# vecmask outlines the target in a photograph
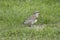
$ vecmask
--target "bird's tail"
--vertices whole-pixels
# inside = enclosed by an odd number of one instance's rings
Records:
[[[23,24],[25,25],[26,23],[24,20]]]

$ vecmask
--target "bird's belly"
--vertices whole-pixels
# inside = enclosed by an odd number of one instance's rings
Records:
[[[33,21],[32,24],[36,23],[37,21],[37,19]]]

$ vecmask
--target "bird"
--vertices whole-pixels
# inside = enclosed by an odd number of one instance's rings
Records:
[[[40,11],[34,11],[34,13],[24,21],[24,24],[29,26],[30,27],[35,23],[38,21],[38,17],[40,13],[38,12]]]

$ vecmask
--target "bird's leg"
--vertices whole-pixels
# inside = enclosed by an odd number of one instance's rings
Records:
[[[28,26],[31,27],[31,25]]]
[[[29,25],[29,27],[32,27],[32,25]]]

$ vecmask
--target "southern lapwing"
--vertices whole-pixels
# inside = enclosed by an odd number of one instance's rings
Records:
[[[38,19],[39,13],[38,11],[35,11],[33,14],[24,21],[24,24],[29,26],[30,27],[35,23],[36,23]]]

